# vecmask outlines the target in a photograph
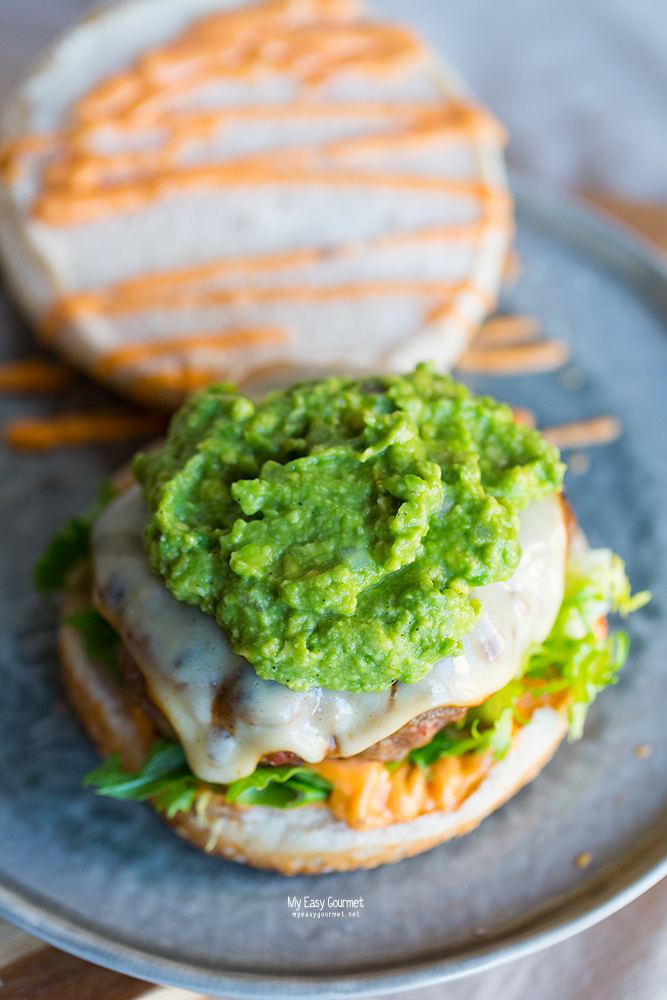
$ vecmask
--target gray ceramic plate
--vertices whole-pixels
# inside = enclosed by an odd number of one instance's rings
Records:
[[[562,747],[540,777],[471,835],[399,864],[370,872],[289,879],[209,858],[177,840],[146,806],[105,800],[79,788],[82,777],[97,758],[61,699],[54,646],[54,611],[40,605],[30,586],[29,569],[56,527],[89,501],[97,480],[127,457],[119,449],[67,451],[41,457],[0,455],[0,692],[0,913],[63,949],[142,978],[232,997],[357,996],[395,991],[467,974],[557,941],[610,914],[667,873],[667,730],[663,722],[667,693],[667,635],[663,621],[667,575],[667,277],[645,249],[594,216],[520,182],[517,186],[522,277],[503,303],[508,309],[539,315],[548,333],[570,341],[574,363],[561,374],[477,381],[474,387],[534,408],[542,425],[610,412],[622,418],[626,433],[615,445],[590,451],[590,469],[569,479],[568,489],[576,512],[593,545],[611,544],[625,557],[635,588],[652,588],[655,600],[632,621],[633,649],[619,684],[594,703],[582,742]],[[287,897],[364,900],[358,916],[294,919]],[[58,401],[0,399],[0,416],[103,399],[103,390],[83,385]],[[5,305],[2,320],[3,354],[20,351],[27,337]],[[638,759],[632,749],[648,742],[654,749],[649,759]],[[594,859],[584,872],[572,862],[584,850]]]

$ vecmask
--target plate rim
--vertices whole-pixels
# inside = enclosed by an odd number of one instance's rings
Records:
[[[531,954],[572,937],[623,908],[667,875],[667,842],[657,825],[642,843],[620,857],[589,883],[529,917],[525,925],[509,929],[497,937],[464,946],[463,957],[450,954],[397,961],[396,966],[338,973],[251,973],[239,970],[219,970],[200,964],[186,963],[122,941],[92,929],[61,911],[57,903],[40,901],[38,895],[17,887],[0,874],[0,915],[45,942],[94,963],[146,981],[241,1000],[274,1000],[278,998],[360,998],[396,993],[462,978]],[[517,171],[510,171],[511,186],[516,202],[517,219],[533,225],[582,251],[636,292],[667,328],[667,266],[651,243],[588,202]],[[543,924],[542,930],[531,930],[530,922]],[[576,913],[567,917],[568,907]]]

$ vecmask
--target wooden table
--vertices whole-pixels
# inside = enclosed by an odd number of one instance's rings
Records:
[[[60,951],[0,920],[0,1000],[199,1000],[203,1000],[202,995],[179,989],[158,987],[97,966]],[[667,254],[667,206],[619,199],[610,195],[598,192],[584,192],[584,196],[600,208],[612,214],[624,223],[637,229]]]
[[[157,987],[121,974],[99,967],[49,946],[0,919],[0,1000],[205,1000],[201,995],[180,989]]]

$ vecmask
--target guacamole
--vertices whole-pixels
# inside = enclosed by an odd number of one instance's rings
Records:
[[[163,447],[135,458],[134,469],[152,513],[144,537],[150,562],[177,598],[200,607],[226,629],[235,650],[249,660],[259,675],[300,690],[315,686],[351,691],[382,691],[398,680],[414,684],[439,658],[460,652],[460,638],[471,630],[481,612],[469,589],[511,576],[520,558],[516,510],[561,488],[563,471],[557,451],[534,430],[514,423],[508,407],[478,396],[424,364],[412,373],[369,379],[334,378],[300,383],[255,405],[226,384],[217,384],[192,396],[173,419]]]

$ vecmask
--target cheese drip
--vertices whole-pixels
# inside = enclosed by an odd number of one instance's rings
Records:
[[[180,739],[193,772],[206,781],[224,784],[250,774],[265,754],[290,750],[309,762],[318,763],[332,752],[351,757],[391,734],[421,713],[440,706],[469,706],[483,702],[516,675],[529,644],[543,641],[550,631],[563,598],[567,541],[563,508],[558,494],[534,503],[521,512],[520,540],[523,556],[512,578],[471,591],[483,606],[483,617],[463,642],[464,654],[440,660],[416,685],[400,683],[381,693],[356,693],[315,688],[299,693],[275,682],[259,678],[249,663],[234,652],[225,634],[212,617],[176,599],[161,579],[151,574],[141,539],[148,513],[139,487],[134,487],[111,504],[101,516],[92,532],[97,607],[119,634],[143,672],[150,697],[162,709]]]

